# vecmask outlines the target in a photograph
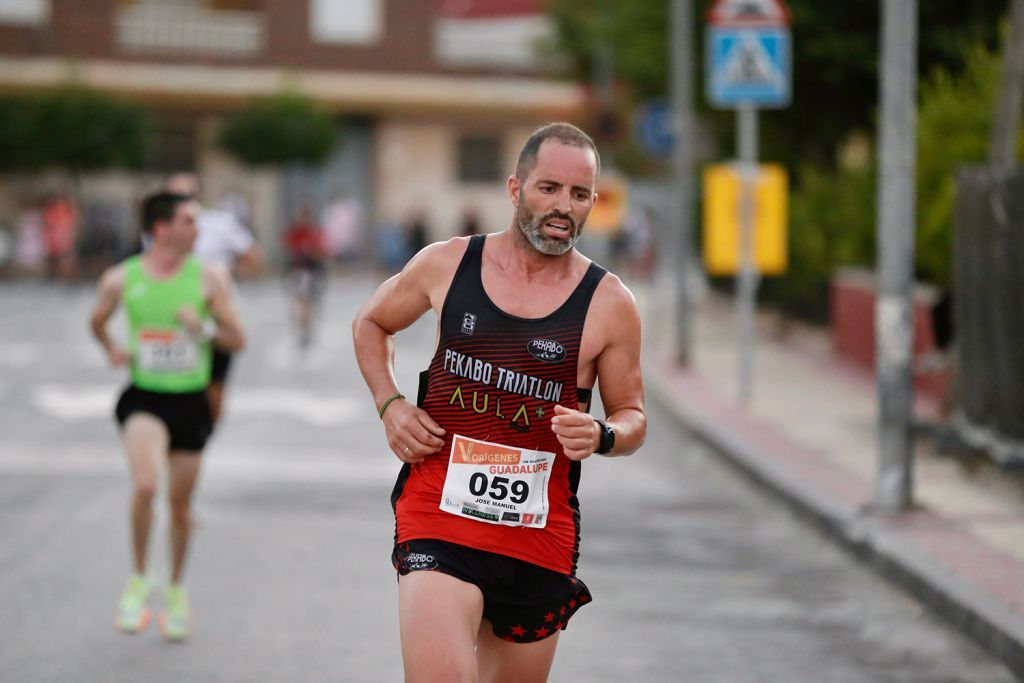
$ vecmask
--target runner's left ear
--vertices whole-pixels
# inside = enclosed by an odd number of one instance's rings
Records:
[[[518,208],[521,188],[521,183],[519,178],[513,174],[507,179],[507,189],[509,197],[513,205]]]

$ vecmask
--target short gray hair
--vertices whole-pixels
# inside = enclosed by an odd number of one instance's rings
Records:
[[[532,133],[523,146],[519,155],[516,168],[516,176],[521,180],[525,180],[535,165],[540,146],[545,140],[554,139],[563,144],[583,149],[588,149],[593,152],[596,164],[596,174],[600,173],[601,166],[600,157],[596,145],[590,136],[575,125],[565,122],[554,122],[543,125]]]

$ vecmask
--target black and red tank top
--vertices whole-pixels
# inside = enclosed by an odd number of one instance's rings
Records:
[[[396,517],[396,543],[429,537],[521,559],[565,574],[575,573],[579,542],[579,509],[576,495],[581,464],[567,459],[550,425],[556,403],[577,410],[578,357],[584,324],[593,293],[606,271],[593,262],[568,299],[554,312],[542,318],[521,318],[502,311],[487,296],[481,278],[482,254],[486,235],[472,236],[442,306],[438,346],[428,369],[420,374],[418,403],[446,432],[441,450],[421,463],[403,466],[391,498]],[[504,526],[458,516],[439,509],[455,434],[484,441],[556,454],[548,483],[548,518],[545,527]]]

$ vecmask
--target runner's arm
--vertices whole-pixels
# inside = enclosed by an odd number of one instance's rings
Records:
[[[439,283],[448,284],[456,262],[466,247],[457,247],[456,239],[431,245],[412,258],[401,272],[384,282],[358,312],[352,326],[356,359],[378,412],[387,400],[400,392],[394,373],[394,335],[412,324],[435,305],[434,297],[439,296]],[[444,432],[425,412],[415,407],[411,401],[396,398],[388,406],[382,416],[390,447],[403,462],[417,462],[440,449]]]
[[[112,366],[118,366],[130,362],[130,355],[111,338],[107,329],[107,324],[114,313],[121,300],[124,278],[124,271],[122,266],[118,265],[106,270],[100,279],[96,303],[90,317],[90,327],[93,335],[103,347]]]
[[[207,294],[207,305],[216,323],[216,329],[210,340],[215,347],[224,351],[233,352],[241,350],[245,344],[245,338],[243,328],[231,295],[232,289],[229,273],[224,269],[204,265],[204,284]]]
[[[238,274],[240,278],[247,278],[252,277],[262,272],[265,264],[265,254],[263,249],[255,240],[247,249],[239,254],[236,261],[236,266]]]
[[[640,320],[635,298],[616,277],[609,282],[599,301],[597,295],[591,309],[598,308],[598,325],[603,330],[607,340],[596,360],[598,383],[606,415],[605,423],[615,432],[614,448],[604,456],[619,456],[632,454],[643,444],[646,434],[646,421],[640,360],[641,338]],[[599,446],[601,430],[594,417],[586,413],[556,406],[556,415],[552,420],[552,428],[558,436],[567,457],[573,460],[581,460],[595,453]]]

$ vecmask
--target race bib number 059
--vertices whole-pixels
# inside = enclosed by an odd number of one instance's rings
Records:
[[[440,509],[459,516],[494,524],[543,528],[546,524],[548,512],[548,484],[555,457],[555,453],[518,448],[454,435]]]
[[[183,333],[172,330],[143,330],[139,333],[137,352],[137,363],[140,370],[152,372],[185,372],[194,370],[198,367],[199,359],[198,344]]]

